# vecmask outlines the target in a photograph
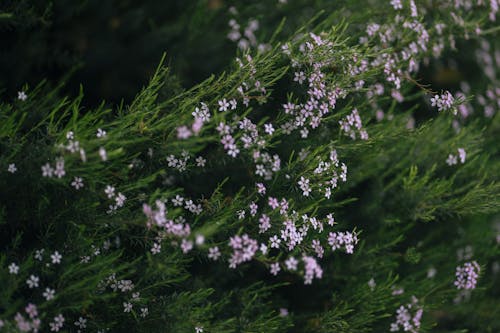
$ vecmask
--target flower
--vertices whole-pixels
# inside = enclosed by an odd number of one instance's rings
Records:
[[[303,192],[303,196],[309,196],[311,189],[309,183],[309,179],[305,178],[302,175],[300,179],[300,180],[298,183],[298,184]]]
[[[157,243],[154,243],[152,248],[150,249],[152,250],[150,250],[153,255],[157,254],[161,252],[161,245]]]
[[[368,281],[368,285],[372,291],[374,290],[376,286],[376,282],[375,282],[374,278],[372,278]]]
[[[219,111],[225,112],[226,111],[227,111],[230,105],[225,98],[223,99],[218,101],[219,107]]]
[[[15,164],[13,163],[11,164],[9,164],[7,171],[11,173],[15,173],[17,170],[17,168]]]
[[[266,214],[262,214],[262,215],[259,220],[259,233],[263,233],[267,231],[271,226],[270,221],[270,219]]]
[[[480,269],[480,265],[475,261],[471,261],[473,262],[468,262],[461,266],[456,267],[456,279],[454,285],[459,289],[475,289],[479,275]]]
[[[55,291],[54,289],[46,288],[43,294],[42,294],[45,298],[48,301],[53,299],[55,295]]]
[[[177,128],[177,138],[180,139],[186,139],[192,136],[192,132],[191,131],[187,126],[184,125]]]
[[[61,313],[58,316],[54,317],[54,321],[49,324],[50,328],[51,326],[51,331],[58,332],[63,326],[63,324],[65,320]]]
[[[107,153],[105,148],[104,147],[100,147],[99,150],[99,156],[100,156],[102,161],[107,161]]]
[[[11,274],[17,275],[19,271],[19,266],[17,264],[13,263],[11,263],[8,267],[10,275]]]
[[[25,101],[27,98],[27,94],[23,91],[19,91],[18,94],[18,100]]]
[[[215,261],[221,256],[221,253],[218,247],[217,246],[209,248],[209,251],[208,258]]]
[[[448,159],[447,157],[446,162],[449,166],[456,165],[457,163],[457,156],[453,155],[454,154],[449,154]]]
[[[27,284],[30,289],[35,288],[37,288],[39,285],[39,277],[38,277],[34,275],[30,275],[30,276],[26,281]]]
[[[205,167],[206,163],[206,158],[205,160],[202,156],[198,156],[195,160],[198,167]]]
[[[109,199],[112,199],[115,195],[115,188],[113,186],[109,185],[107,185],[104,191],[106,195],[107,195]]]
[[[269,240],[271,244],[270,246],[271,248],[275,248],[279,249],[279,246],[281,242],[281,239],[277,238],[279,237],[275,235],[271,237],[270,238]]]
[[[285,265],[288,270],[292,271],[296,271],[297,269],[298,260],[293,257],[289,257],[285,262]]]
[[[274,263],[270,265],[270,270],[271,274],[276,276],[279,272],[281,269],[279,263]]]
[[[466,157],[466,153],[465,149],[461,148],[458,148],[458,156],[461,164],[465,163]]]
[[[421,319],[423,312],[423,308],[418,303],[418,299],[412,295],[412,302],[408,304],[400,306],[396,312],[396,321],[390,324],[390,330],[392,332],[398,331],[401,329],[406,332],[418,333],[421,325]]]
[[[124,310],[123,312],[127,313],[131,312],[131,311],[133,307],[133,305],[129,302],[124,302],[123,304]]]
[[[42,171],[42,176],[45,177],[51,178],[53,176],[54,172],[54,170],[49,163],[47,163],[41,167]]]
[[[105,131],[100,128],[97,129],[97,135],[96,133],[97,138],[102,138],[106,137],[107,134],[106,131]]]
[[[52,263],[55,264],[60,264],[62,257],[62,255],[57,251],[56,251],[51,255]]]
[[[78,190],[84,186],[83,183],[83,181],[81,177],[74,177],[74,179],[71,184],[76,190]]]
[[[436,106],[438,109],[438,111],[444,111],[451,110],[455,101],[454,97],[453,96],[449,91],[445,91],[443,94],[439,95],[435,95],[430,99],[431,103],[431,106]]]
[[[26,306],[25,310],[27,314],[28,314],[31,319],[36,318],[38,316],[38,312],[37,307],[35,304],[30,303]]]
[[[403,6],[401,0],[391,0],[390,3],[393,7],[395,10],[399,10],[403,8]]]
[[[264,126],[265,130],[264,130],[267,134],[271,135],[273,134],[275,130],[272,124],[264,124]]]
[[[84,317],[79,317],[77,321],[73,322],[75,323],[73,324],[81,329],[87,328],[86,327],[87,319],[83,318]]]

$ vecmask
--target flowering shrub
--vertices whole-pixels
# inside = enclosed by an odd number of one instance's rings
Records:
[[[230,27],[214,38],[232,43],[234,57],[224,74],[214,75],[192,87],[177,88],[181,83],[162,62],[149,82],[126,107],[102,105],[86,110],[81,92],[77,97],[63,98],[61,88],[51,89],[49,84],[26,86],[0,104],[0,231],[0,283],[0,331],[70,331],[267,332],[394,331],[423,332],[436,325],[443,330],[500,328],[499,318],[478,308],[495,302],[495,281],[498,277],[498,236],[488,224],[499,211],[498,110],[500,106],[498,79],[497,1],[372,1],[360,16],[353,14],[354,4],[334,5],[327,1],[311,5],[306,1],[290,0],[251,6],[211,3]],[[446,66],[461,70],[454,57],[480,68],[479,77],[465,77],[444,87],[429,73]],[[295,14],[298,8],[333,10],[332,16],[317,15],[307,22],[274,24],[275,13]],[[457,262],[478,258],[459,267],[450,254],[466,245]],[[491,293],[475,299],[476,287],[490,288]],[[480,264],[496,268],[479,279]],[[461,313],[476,311],[475,320],[464,322]],[[453,319],[453,325],[439,317],[443,312]],[[387,314],[397,313],[392,323]]]

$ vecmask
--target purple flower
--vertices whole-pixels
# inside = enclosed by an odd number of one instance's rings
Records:
[[[473,262],[468,262],[461,266],[456,267],[456,279],[454,285],[459,289],[476,289],[477,280],[479,276],[480,268],[479,264],[475,261],[471,261]]]

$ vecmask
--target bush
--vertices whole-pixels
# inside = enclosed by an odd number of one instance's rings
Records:
[[[252,4],[211,0],[186,3],[181,1],[107,4],[98,1],[38,3],[27,1],[6,1],[0,13],[3,40],[8,47],[1,58],[3,99],[0,109],[0,332],[35,331],[253,332],[418,332],[499,331],[500,186],[499,181],[500,91],[498,77],[500,61],[496,1],[334,1],[279,0]]]

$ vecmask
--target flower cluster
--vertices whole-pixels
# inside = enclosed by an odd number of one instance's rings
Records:
[[[362,127],[362,122],[357,109],[353,109],[351,113],[341,120],[339,122],[341,129],[345,134],[349,136],[354,140],[356,139],[356,134],[358,134],[362,140],[367,140],[368,136],[367,132]]]
[[[459,160],[461,164],[464,164],[466,160],[466,156],[467,156],[466,152],[464,148],[458,148],[458,155],[450,154],[446,160],[446,162],[449,166],[456,165]]]
[[[480,269],[480,265],[475,261],[471,261],[473,262],[468,262],[463,265],[456,268],[456,279],[454,285],[459,289],[475,289],[479,275]]]
[[[329,232],[328,243],[331,247],[333,251],[343,248],[347,254],[352,254],[354,250],[354,247],[358,242],[357,234],[354,232]]]
[[[401,329],[405,332],[418,333],[421,325],[421,320],[423,313],[423,309],[421,305],[420,306],[416,297],[412,296],[412,302],[405,305],[401,305],[396,312],[396,322],[391,323],[390,330],[392,332],[396,332],[401,330]]]
[[[439,95],[435,95],[435,96],[431,98],[431,105],[437,107],[439,112],[440,111],[444,111],[451,110],[453,109],[455,100],[453,96],[449,91],[445,91],[443,94]]]
[[[241,237],[237,235],[230,238],[229,244],[233,251],[233,252],[229,261],[229,268],[236,268],[236,266],[244,262],[249,261],[252,259],[258,249],[258,244],[256,240],[252,239],[246,234]]]

